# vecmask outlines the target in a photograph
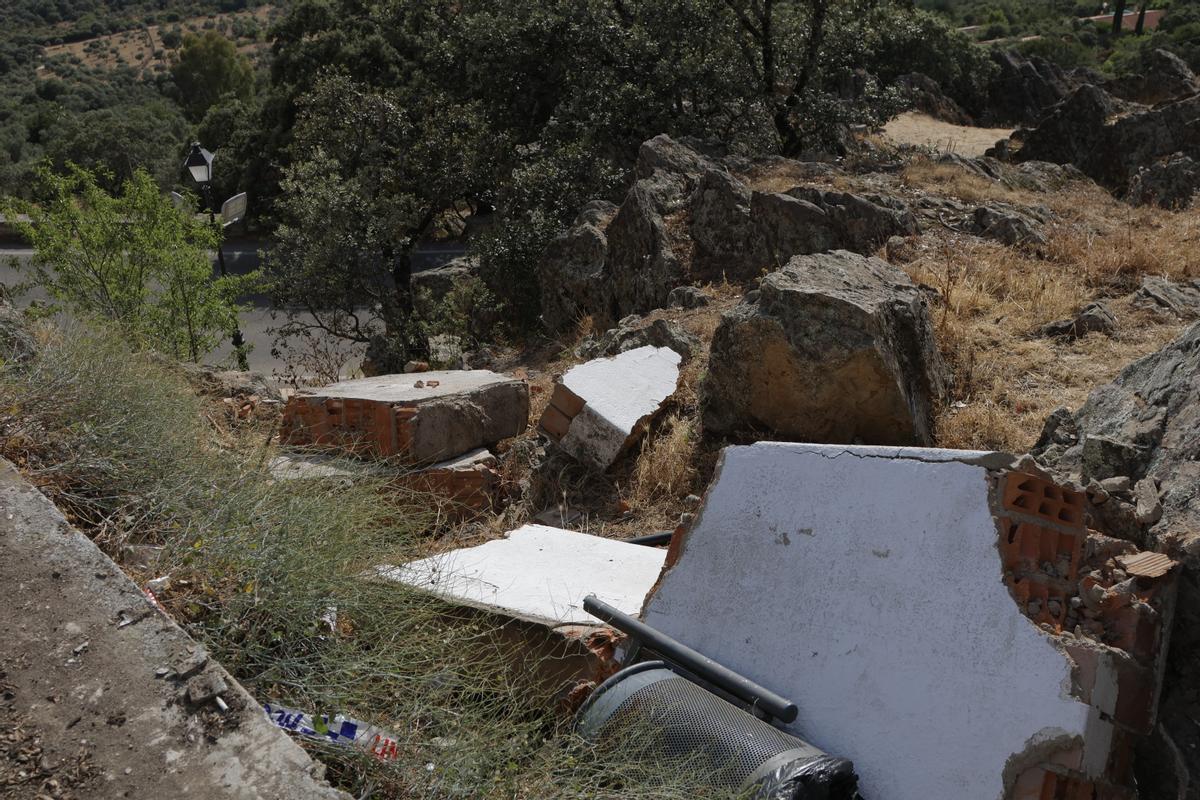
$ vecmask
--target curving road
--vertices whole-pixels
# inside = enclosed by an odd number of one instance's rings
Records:
[[[244,338],[252,347],[249,359],[251,368],[269,373],[283,370],[284,365],[271,354],[273,337],[267,330],[278,325],[265,297],[260,295],[252,295],[244,299],[252,306],[240,315],[240,325]],[[269,240],[257,238],[237,238],[226,241],[223,247],[227,269],[233,274],[247,274],[261,265],[260,251],[270,248]],[[33,250],[22,242],[0,241],[0,282],[7,286],[12,286],[22,281],[21,266],[29,263],[33,256]],[[422,271],[440,266],[467,253],[465,244],[459,242],[422,244],[414,253],[414,271]],[[204,360],[210,363],[222,363],[232,352],[227,340]],[[47,296],[38,289],[16,299],[19,304],[23,305],[35,300],[45,300]],[[214,253],[213,255],[214,276],[219,274]]]

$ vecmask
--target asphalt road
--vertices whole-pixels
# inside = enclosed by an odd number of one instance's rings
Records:
[[[279,325],[264,296],[252,295],[244,299],[252,306],[240,315],[240,326],[244,338],[251,346],[249,360],[251,368],[269,373],[283,371],[284,363],[270,355],[274,338],[267,330]],[[228,240],[223,246],[226,267],[231,274],[246,274],[261,266],[260,251],[269,247],[269,240],[240,238]],[[25,279],[20,270],[20,265],[29,264],[34,251],[26,245],[11,242],[0,242],[0,283],[10,287]],[[437,267],[465,254],[465,244],[454,242],[422,245],[414,252],[414,271],[421,271]],[[231,347],[227,341],[204,359],[207,363],[222,363],[231,353]],[[35,290],[15,299],[19,305],[47,298],[40,290]],[[215,254],[213,254],[214,276],[219,274]],[[352,361],[348,368],[354,369],[358,364]]]

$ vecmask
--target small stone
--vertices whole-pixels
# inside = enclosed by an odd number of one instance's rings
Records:
[[[404,366],[403,371],[407,374],[429,371],[430,368],[427,362],[414,360],[407,362]]]
[[[425,386],[425,382],[421,380],[418,380],[413,384],[414,388],[424,388]]]
[[[684,505],[690,508],[695,508],[701,503],[701,499],[698,495],[690,494],[683,499]]]
[[[1074,596],[1069,599],[1069,604],[1072,609],[1080,609],[1083,605],[1083,601],[1079,596]]]
[[[1152,525],[1158,522],[1162,517],[1163,511],[1157,487],[1153,478],[1148,477],[1138,481],[1134,488],[1134,495],[1136,502],[1135,516],[1138,522],[1143,525]]]
[[[1098,482],[1098,485],[1105,491],[1110,494],[1127,492],[1131,489],[1132,483],[1130,478],[1126,476],[1119,476],[1104,479]]]
[[[188,680],[187,691],[188,700],[195,704],[202,703],[215,697],[228,690],[228,686],[217,670],[210,669]]]
[[[1041,601],[1036,599],[1029,601],[1027,608],[1027,613],[1031,616],[1035,616],[1041,613]]]
[[[1057,618],[1062,612],[1062,606],[1060,601],[1052,599],[1047,602],[1047,609],[1048,613]]]

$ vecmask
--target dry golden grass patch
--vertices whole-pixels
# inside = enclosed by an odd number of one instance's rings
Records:
[[[1128,297],[1147,275],[1184,279],[1200,275],[1200,260],[1195,245],[1200,236],[1200,211],[1173,213],[1154,208],[1133,209],[1093,190],[1047,195],[1044,200],[1061,218],[1046,229],[1048,244],[1037,251],[1016,249],[943,232],[937,244],[907,266],[914,279],[938,288],[942,298],[933,311],[939,345],[954,373],[953,401],[936,423],[940,446],[1025,451],[1035,442],[1045,416],[1057,406],[1079,407],[1091,390],[1111,380],[1125,365],[1162,347],[1182,330],[1180,321],[1137,308]],[[1095,333],[1076,341],[1043,338],[1037,332],[1046,323],[1073,316],[1088,302],[1104,299],[1119,324],[1113,337]]]
[[[909,188],[956,198],[968,203],[1001,202],[1030,204],[1044,202],[1044,198],[1033,193],[1010,188],[999,182],[969,172],[956,165],[938,163],[928,158],[915,158],[906,165],[900,173],[901,184]]]

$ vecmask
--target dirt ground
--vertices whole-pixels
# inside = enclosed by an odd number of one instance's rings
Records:
[[[885,136],[896,144],[927,147],[942,152],[951,152],[968,157],[980,156],[999,140],[1008,138],[1014,130],[1007,128],[986,128],[962,126],[942,121],[918,112],[906,112],[897,116],[885,125],[883,131]]]

